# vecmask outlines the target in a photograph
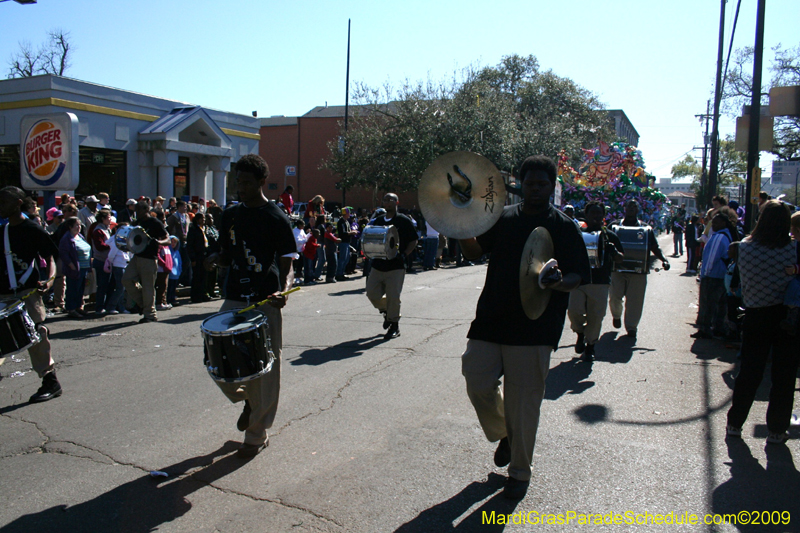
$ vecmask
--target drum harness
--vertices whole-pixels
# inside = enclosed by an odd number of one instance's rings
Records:
[[[12,253],[10,246],[9,231],[9,223],[6,223],[4,229],[4,249],[8,274],[9,280],[9,285],[15,296],[17,295],[17,290],[25,284],[33,272],[34,262],[32,261],[25,273],[17,280],[13,264]],[[24,300],[37,291],[33,290],[20,299]]]

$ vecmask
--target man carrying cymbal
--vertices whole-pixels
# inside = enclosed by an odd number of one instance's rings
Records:
[[[466,259],[476,259],[486,253],[491,254],[485,284],[477,306],[476,316],[468,333],[468,343],[462,358],[462,373],[466,380],[467,392],[489,442],[499,442],[494,457],[497,467],[508,466],[508,475],[503,494],[510,499],[522,499],[527,491],[532,473],[531,464],[551,354],[558,344],[564,325],[570,291],[582,284],[591,283],[590,265],[581,232],[572,220],[551,205],[556,179],[556,166],[552,159],[542,156],[531,156],[524,161],[521,168],[523,203],[505,207],[497,223],[481,236],[459,241]],[[545,284],[551,294],[544,312],[535,320],[528,319],[520,295],[520,266],[527,239],[535,228],[548,230],[554,245],[553,258],[557,261],[561,276],[548,279]],[[500,376],[504,376],[504,389],[500,388]]]

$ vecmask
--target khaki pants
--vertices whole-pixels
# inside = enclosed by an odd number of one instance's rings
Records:
[[[568,314],[572,330],[577,333],[583,333],[586,344],[593,345],[599,340],[602,323],[608,303],[609,285],[605,284],[590,284],[581,286],[570,292]]]
[[[620,272],[612,272],[609,294],[609,306],[613,318],[621,318],[623,313],[623,306],[622,299],[625,298],[625,312],[624,323],[626,331],[633,332],[637,330],[642,314],[647,282],[647,274]]]
[[[251,408],[249,423],[244,439],[245,444],[259,445],[267,441],[267,429],[272,427],[279,403],[282,341],[282,317],[281,310],[266,304],[257,309],[267,316],[271,347],[276,358],[271,371],[259,378],[242,383],[233,383],[215,382],[220,389],[231,402],[235,403],[247,400]],[[246,303],[230,300],[225,300],[219,311],[245,307]]]
[[[493,443],[507,436],[511,449],[511,459],[508,469],[509,476],[521,480],[530,480],[532,471],[531,467],[539,420],[540,408],[545,392],[545,383],[549,368],[552,346],[511,346],[470,339],[465,352],[462,356],[462,373],[466,380],[467,392],[487,439]],[[504,390],[500,389],[500,376],[504,376]]]
[[[26,311],[36,326],[36,330],[40,337],[40,342],[28,348],[32,368],[41,378],[46,374],[54,370],[54,361],[51,356],[51,346],[48,335],[48,331],[44,324],[46,316],[46,309],[40,294],[35,292],[24,300]],[[6,297],[12,297],[12,295],[2,295]]]
[[[149,259],[133,256],[125,270],[122,279],[122,283],[127,293],[130,300],[141,308],[144,316],[150,318],[156,318],[155,299],[155,284],[157,272],[157,264],[156,259]]]
[[[400,269],[383,272],[372,268],[366,283],[366,295],[376,309],[387,312],[387,319],[392,322],[398,322],[401,316],[400,311],[401,302],[400,297],[403,286],[405,270]]]

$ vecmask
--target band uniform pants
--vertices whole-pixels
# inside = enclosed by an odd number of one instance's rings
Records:
[[[234,403],[247,400],[251,408],[249,423],[244,439],[245,444],[259,445],[267,441],[267,429],[272,427],[279,403],[282,343],[282,317],[281,310],[266,304],[256,308],[265,314],[267,318],[271,345],[275,358],[271,371],[259,378],[241,383],[233,383],[215,382],[228,399]],[[232,309],[245,307],[246,303],[232,300],[225,300],[220,308],[220,312]]]
[[[151,318],[156,318],[155,299],[156,301],[155,286],[157,271],[157,263],[155,258],[151,259],[142,258],[134,255],[131,259],[123,275],[122,282],[130,300],[140,307],[144,316]]]
[[[609,284],[589,284],[580,286],[570,292],[568,312],[572,330],[576,333],[583,333],[586,344],[594,345],[599,339],[603,319],[605,315],[608,302]]]
[[[623,297],[625,298],[624,315],[624,323],[626,330],[632,332],[637,330],[642,314],[647,282],[647,275],[627,272],[612,272],[609,293],[609,306],[613,318],[622,318],[623,312]]]
[[[511,346],[470,339],[462,358],[462,373],[466,381],[467,393],[489,442],[495,442],[507,436],[511,450],[511,458],[508,468],[509,476],[523,481],[530,480],[532,472],[531,466],[540,416],[540,408],[544,397],[546,380],[553,346]],[[504,377],[503,389],[500,388],[500,377]]]
[[[375,308],[382,312],[386,311],[387,319],[391,322],[398,322],[401,316],[400,312],[401,302],[400,297],[403,286],[405,273],[405,269],[398,269],[385,272],[372,268],[369,274],[366,285],[366,295]]]

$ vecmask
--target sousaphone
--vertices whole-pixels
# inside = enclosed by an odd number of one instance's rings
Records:
[[[502,176],[493,163],[484,157],[470,152],[458,151],[441,155],[431,163],[422,176],[419,184],[418,195],[421,210],[427,222],[439,232],[448,237],[459,239],[465,239],[478,236],[486,232],[498,221],[502,214],[506,195],[506,189]]]
[[[561,273],[557,267],[557,261],[553,259],[554,245],[549,231],[543,227],[537,227],[530,234],[524,247],[520,265],[520,295],[523,309],[527,317],[532,320],[536,320],[542,315],[550,301],[552,289],[548,288],[549,283],[561,280]]]

